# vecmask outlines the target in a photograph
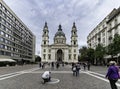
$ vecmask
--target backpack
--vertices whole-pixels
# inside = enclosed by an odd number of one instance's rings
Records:
[[[73,67],[73,71],[76,71],[76,67]]]

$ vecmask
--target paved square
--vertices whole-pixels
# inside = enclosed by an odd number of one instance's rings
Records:
[[[82,70],[80,71],[80,75],[77,77],[72,75],[72,72],[70,66],[66,66],[64,67],[60,67],[60,69],[56,70],[58,69],[51,70],[51,68],[47,67],[44,69],[40,69],[37,67],[27,70],[17,72],[18,74],[19,75],[15,74],[14,75],[16,76],[10,75],[9,74],[10,78],[4,77],[4,79],[3,80],[0,80],[0,89],[110,89],[110,86],[108,80],[104,78],[105,73],[107,68],[105,67],[101,68],[103,67],[92,67],[91,71],[87,71],[86,69],[86,71]],[[42,73],[47,70],[50,70],[52,73],[52,78],[54,79],[58,79],[59,81],[58,83],[52,84],[49,83],[43,84],[40,82],[43,81],[41,77]],[[118,81],[118,86],[120,86],[119,82]],[[2,79],[2,77],[0,77],[0,79]]]

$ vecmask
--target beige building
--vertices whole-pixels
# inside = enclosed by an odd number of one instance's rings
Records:
[[[65,35],[63,31],[62,32],[62,27],[60,24],[58,30],[54,36],[54,42],[53,44],[49,44],[49,32],[48,27],[46,22],[45,25],[43,29],[42,41],[41,48],[41,57],[43,62],[57,62],[55,61],[64,62],[77,62],[78,60],[78,42],[77,29],[75,25],[75,24],[74,22],[72,27],[71,34],[71,43],[70,45],[66,43],[66,39],[67,40]]]
[[[93,48],[95,49],[98,44],[99,43],[103,45],[105,47],[109,45],[112,41],[112,39],[113,39],[115,34],[118,33],[116,34],[120,34],[120,8],[116,9],[114,9],[110,12],[112,13],[110,13],[96,26],[89,34],[87,38],[87,41],[88,47]]]
[[[34,59],[35,53],[35,37],[34,35],[27,27],[16,15],[3,1],[4,0],[0,0],[0,60],[5,59],[13,59],[17,61],[20,61],[21,59],[30,61],[34,61],[35,57]]]

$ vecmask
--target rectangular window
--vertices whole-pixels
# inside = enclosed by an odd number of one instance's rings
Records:
[[[76,61],[76,54],[74,54],[74,58]]]
[[[2,8],[5,12],[5,7],[3,6],[2,7]]]
[[[51,52],[50,48],[49,50],[49,54]]]
[[[8,44],[8,40],[5,40],[5,43]]]
[[[2,30],[1,32],[1,35],[4,36],[5,36],[5,34]]]
[[[118,22],[117,19],[115,19],[115,24],[114,22],[115,26],[119,23]]]
[[[2,21],[5,25],[6,23],[6,22],[3,18]]]
[[[46,49],[44,49],[44,52],[46,52]]]
[[[103,38],[103,43],[105,43],[105,38]]]
[[[5,45],[1,44],[0,47],[2,49],[6,48],[5,47]]]
[[[105,36],[105,32],[102,32],[102,36]]]
[[[102,28],[103,27],[104,30],[105,25],[103,24]]]
[[[5,49],[7,49],[7,46],[5,44]]]
[[[76,49],[74,49],[74,52],[76,52]]]
[[[43,59],[46,59],[46,55],[44,53],[43,55]]]
[[[48,54],[48,59],[51,60],[51,56],[52,55]]]
[[[110,30],[112,27],[111,22],[109,25]]]
[[[69,48],[69,53],[71,53],[71,50]]]
[[[1,37],[0,40],[1,42],[5,42],[5,39]]]
[[[71,60],[71,54],[69,54],[69,60]]]
[[[0,55],[4,55],[5,54],[4,51],[0,51]]]
[[[2,13],[2,16],[6,18],[6,14],[4,13]]]

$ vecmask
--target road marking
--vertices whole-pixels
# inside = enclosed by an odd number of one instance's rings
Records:
[[[12,73],[1,75],[0,76],[0,80],[2,80],[6,79],[20,75],[24,74],[24,72],[28,72],[28,73],[38,70],[40,68],[31,68],[33,69],[29,69],[25,70]]]
[[[105,75],[95,72],[91,71],[87,71],[90,73],[92,73],[100,76],[105,77]],[[119,78],[118,81],[120,82]]]
[[[69,73],[73,73],[73,71],[49,71],[52,73],[65,73],[65,74]],[[31,72],[23,71],[23,73],[34,73],[32,74],[37,73],[44,73],[46,71],[35,71]],[[84,73],[84,71],[80,71],[80,73]]]
[[[109,80],[92,74],[90,72],[85,72],[87,74],[91,76],[107,82],[109,83]],[[117,86],[120,87],[120,84],[119,83],[116,83]],[[103,75],[98,73],[95,74]],[[94,73],[95,73],[95,72]]]
[[[22,74],[16,74],[14,75],[13,75],[1,78],[0,79],[1,80],[7,79],[13,77],[20,75]]]
[[[15,73],[3,74],[5,75],[0,75],[0,79],[2,77],[4,77],[12,75],[17,74],[17,72],[13,72]]]

